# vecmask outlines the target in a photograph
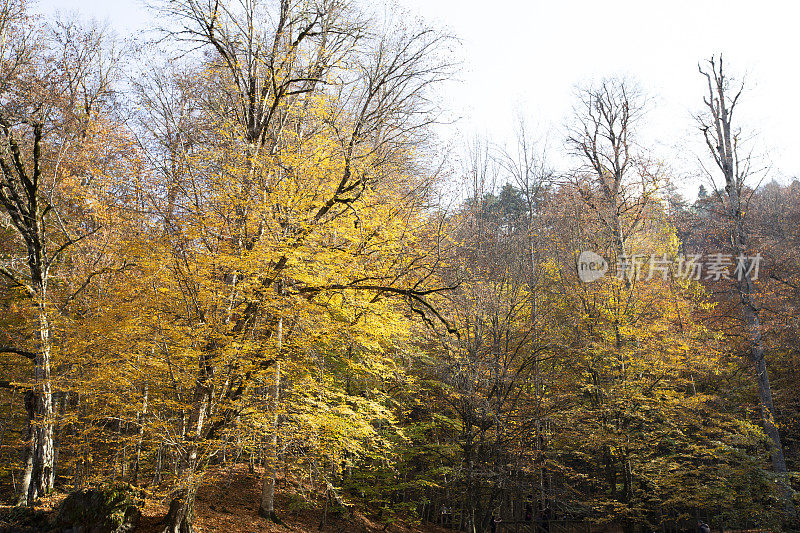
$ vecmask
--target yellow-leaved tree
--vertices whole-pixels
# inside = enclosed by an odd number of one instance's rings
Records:
[[[157,153],[171,164],[142,181],[141,196],[151,214],[125,244],[137,263],[112,291],[116,309],[105,317],[107,353],[125,353],[128,389],[135,396],[128,419],[145,420],[130,449],[141,455],[141,441],[160,441],[174,456],[178,480],[166,523],[166,531],[191,531],[196,489],[210,460],[221,449],[233,426],[257,428],[263,433],[265,465],[260,513],[277,521],[273,505],[281,424],[297,426],[292,435],[310,435],[321,461],[316,465],[323,479],[347,456],[384,454],[389,441],[376,435],[375,424],[392,434],[394,423],[380,386],[388,367],[399,373],[391,358],[406,347],[412,316],[448,327],[434,305],[437,293],[445,289],[437,275],[445,253],[440,220],[428,210],[435,176],[417,165],[420,135],[432,119],[424,93],[444,72],[435,54],[444,39],[429,30],[404,29],[379,37],[353,54],[354,66],[320,74],[320,88],[269,93],[265,110],[273,116],[254,132],[240,116],[223,114],[232,99],[241,98],[236,71],[220,56],[198,72],[174,80],[174,86],[202,94],[203,119],[188,117],[180,140],[163,135]],[[335,371],[344,365],[360,381],[357,396]],[[357,73],[353,84],[340,79]]]

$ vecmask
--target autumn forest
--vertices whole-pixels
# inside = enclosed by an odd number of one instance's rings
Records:
[[[484,137],[455,146],[445,143],[447,84],[461,69],[458,37],[402,12],[344,0],[154,0],[149,7],[163,26],[155,37],[125,40],[81,17],[44,17],[29,0],[0,0],[0,503],[0,531],[330,531],[463,531],[467,533],[790,531],[800,529],[800,316],[800,181],[767,172],[748,144],[749,124],[738,119],[750,96],[734,58],[699,49],[696,64],[686,64],[702,83],[690,131],[701,148],[696,182],[679,186],[675,167],[652,151],[640,133],[652,100],[632,79],[612,76],[579,87],[556,143],[569,158],[549,157],[547,145],[521,120],[509,143]],[[240,513],[250,529],[211,526],[211,517]],[[244,510],[225,511],[209,490],[241,497]]]

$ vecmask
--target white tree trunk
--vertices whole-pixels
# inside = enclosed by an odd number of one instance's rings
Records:
[[[282,339],[283,319],[280,317],[277,328],[278,342],[278,353],[276,357],[272,424],[271,433],[268,442],[265,467],[262,482],[262,488],[259,515],[266,518],[276,521],[277,517],[274,508],[274,498],[276,479],[278,468],[277,462],[278,434],[279,417],[278,412],[280,393],[281,367],[279,358],[282,346]]]
[[[46,494],[53,488],[54,475],[54,445],[53,440],[54,430],[50,362],[51,343],[50,338],[50,325],[47,317],[46,300],[46,283],[42,282],[38,290],[39,349],[34,359],[34,382],[32,390],[26,397],[26,407],[29,416],[28,441],[25,452],[24,465],[25,469],[20,487],[19,502],[31,505],[40,497]]]

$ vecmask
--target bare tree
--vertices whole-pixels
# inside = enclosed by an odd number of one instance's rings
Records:
[[[30,58],[35,47],[33,35],[33,29],[28,22],[26,4],[24,0],[1,0],[0,5],[0,95],[6,95],[11,91],[20,71],[30,62]]]
[[[523,117],[519,117],[516,134],[516,143],[512,148],[503,152],[501,162],[502,166],[512,177],[525,202],[527,211],[526,216],[527,222],[531,223],[546,192],[555,180],[555,174],[548,164],[547,159],[547,143],[537,138]]]
[[[575,110],[574,121],[566,143],[583,164],[575,176],[575,182],[587,207],[591,209],[610,233],[610,247],[619,262],[630,252],[626,248],[627,239],[640,227],[642,216],[660,185],[657,173],[652,171],[635,139],[635,129],[644,112],[646,102],[632,83],[619,79],[604,80],[599,86],[579,89],[579,103]]]
[[[752,153],[742,153],[741,132],[734,124],[734,114],[745,84],[733,87],[723,68],[722,56],[708,60],[706,67],[699,66],[699,71],[707,79],[708,93],[704,98],[705,110],[697,119],[710,154],[724,182],[722,188],[718,188],[714,196],[722,205],[721,213],[728,220],[731,251],[740,263],[741,275],[735,276],[734,290],[739,302],[748,345],[748,358],[753,367],[758,389],[763,425],[770,442],[772,466],[775,473],[784,474],[787,470],[779,431],[774,419],[774,407],[766,363],[762,321],[751,274],[755,259],[747,255],[750,251],[750,238],[747,227],[747,195],[746,182],[754,175]],[[787,498],[787,508],[794,512],[790,502]]]
[[[503,155],[503,167],[512,176],[526,207],[523,250],[525,267],[523,271],[527,289],[532,331],[541,331],[546,325],[540,293],[542,292],[541,265],[548,251],[546,245],[540,236],[543,232],[542,213],[555,180],[555,173],[548,163],[546,142],[536,138],[524,119],[520,116],[516,133],[516,143],[513,150],[506,151]],[[544,405],[545,371],[543,363],[544,350],[535,349],[531,351],[529,369],[533,395],[531,402],[534,422],[533,443],[537,457],[541,457],[547,437],[545,429],[547,425],[544,414]],[[544,465],[539,465],[538,474],[539,501],[542,508],[546,507],[548,496],[545,480],[546,472]]]

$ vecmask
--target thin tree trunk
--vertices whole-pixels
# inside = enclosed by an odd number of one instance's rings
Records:
[[[18,498],[18,504],[23,505],[27,504],[29,487],[30,487],[33,469],[33,428],[30,422],[33,418],[33,392],[28,390],[25,394],[25,399],[26,409],[29,414],[29,421],[26,436],[26,444],[23,451],[23,457],[22,461],[23,469],[22,477],[20,481],[20,490]]]
[[[11,421],[11,415],[14,411],[13,412],[14,406],[14,402],[16,395],[16,391],[12,389],[11,394],[8,411],[10,417],[4,422],[2,432],[0,432],[0,449],[2,449],[3,444],[5,440],[5,434],[8,427]]]
[[[274,509],[274,499],[276,476],[278,469],[277,460],[279,415],[278,411],[280,394],[281,367],[279,358],[282,347],[282,340],[283,318],[279,318],[277,327],[278,343],[278,354],[275,365],[275,378],[273,402],[273,416],[271,432],[268,442],[264,472],[262,483],[262,490],[259,511],[259,515],[275,522],[279,521]]]
[[[199,372],[195,385],[193,404],[186,429],[186,447],[181,464],[181,476],[185,481],[185,487],[176,491],[173,495],[169,510],[164,520],[165,526],[161,533],[193,533],[194,508],[196,495],[202,475],[202,468],[197,468],[201,442],[204,438],[204,426],[210,412],[211,392],[214,371],[210,363],[212,353],[216,348],[216,344],[212,341],[201,354],[198,362]]]
[[[53,449],[53,466],[50,475],[50,486],[54,487],[55,482],[56,468],[58,461],[61,443],[63,439],[65,430],[63,424],[54,436]],[[63,421],[65,416],[69,397],[69,391],[63,391],[61,392],[54,393],[54,403],[58,403],[58,416],[59,424]]]
[[[750,316],[748,322],[752,321],[751,329],[755,332],[755,338],[752,342],[751,359],[758,387],[762,418],[765,432],[769,438],[771,447],[770,451],[773,470],[778,473],[787,473],[787,468],[780,437],[779,431],[774,418],[774,409],[772,395],[760,333],[761,328],[759,319],[746,309],[745,314]]]
[[[163,460],[162,460],[164,444],[162,440],[159,446],[156,458],[156,466],[153,480],[153,484],[156,486],[160,485],[162,481],[162,468]]]
[[[326,495],[325,502],[318,528],[319,531],[322,531],[326,524],[328,510],[330,502],[330,491],[326,489]]]
[[[23,479],[21,484],[19,501],[32,506],[39,497],[46,494],[52,489],[54,464],[53,427],[53,410],[50,367],[50,329],[45,302],[46,284],[41,280],[38,287],[39,350],[34,357],[34,389],[26,396],[26,406],[29,417],[27,449],[25,453]]]
[[[135,464],[133,470],[133,479],[132,481],[134,485],[138,484],[140,469],[140,465],[144,428],[144,418],[147,414],[148,406],[149,383],[145,383],[143,390],[143,403],[142,410],[137,415],[138,435],[135,453]]]

